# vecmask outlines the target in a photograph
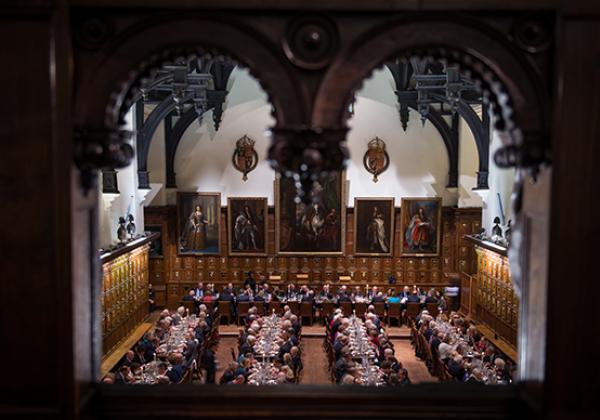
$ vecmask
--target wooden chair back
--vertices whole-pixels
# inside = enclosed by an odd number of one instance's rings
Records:
[[[341,308],[344,315],[344,316],[348,316],[352,315],[353,307],[352,302],[348,301],[342,301],[344,302],[340,302],[340,308]]]
[[[367,311],[368,305],[366,302],[356,302],[355,305],[356,316],[364,317],[364,315]]]
[[[312,325],[313,321],[313,306],[311,302],[301,302],[300,307],[300,313],[301,321],[307,318],[310,322],[309,326],[310,325]]]
[[[237,318],[238,324],[241,324],[241,319],[247,317],[250,306],[250,302],[238,302],[237,307]]]
[[[408,304],[407,302],[406,316],[407,318],[415,320],[414,319],[416,318],[420,311],[420,303],[416,302],[409,302]]]
[[[180,380],[179,380],[178,384],[184,384],[191,383],[192,376],[193,370],[192,368],[187,368],[184,373],[184,374]]]
[[[218,304],[218,309],[219,315],[222,319],[226,319],[228,326],[231,322],[231,302],[229,301],[219,301]]]
[[[401,305],[398,301],[397,303],[389,303],[388,306],[388,314],[387,312],[388,325],[390,324],[390,320],[392,319],[396,319],[398,323],[398,325],[400,325],[401,315]]]
[[[326,324],[327,326],[328,324],[328,320],[332,315],[334,311],[334,303],[332,302],[323,302],[321,305],[321,311],[320,313],[321,317]]]
[[[427,303],[426,305],[428,313],[435,318],[439,313],[438,304],[436,303]]]
[[[374,303],[375,312],[381,320],[383,320],[385,315],[385,303],[381,302],[378,302]]]
[[[268,315],[272,314],[273,312],[278,315],[282,315],[283,311],[282,307],[281,302],[277,301],[270,301],[268,305]]]
[[[196,314],[197,312],[197,310],[196,305],[194,301],[181,301],[178,306],[182,306],[189,311],[189,314]]]
[[[287,302],[287,304],[289,307],[292,313],[297,315],[299,314],[299,310],[300,304],[298,301],[291,301]]]

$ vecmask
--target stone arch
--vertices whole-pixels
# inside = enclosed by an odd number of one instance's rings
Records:
[[[453,16],[451,22],[440,15],[421,15],[407,14],[372,28],[357,38],[354,44],[337,57],[328,70],[316,96],[312,117],[313,126],[327,128],[341,128],[346,125],[347,115],[344,106],[373,70],[392,57],[403,56],[431,57],[459,65],[461,71],[466,72],[481,87],[495,116],[497,128],[510,133],[506,138],[506,146],[517,147],[518,151],[510,162],[505,162],[505,166],[537,166],[545,160],[549,144],[548,123],[543,116],[548,110],[547,94],[539,79],[534,76],[534,71],[507,41],[505,36],[471,18]],[[340,98],[336,102],[331,98]]]
[[[259,82],[272,105],[276,125],[297,125],[311,113],[298,84],[293,82],[288,64],[278,58],[272,44],[264,35],[241,21],[223,21],[204,16],[187,16],[155,17],[139,21],[106,42],[104,46],[92,54],[87,54],[81,59],[79,71],[82,76],[76,88],[74,121],[78,143],[75,160],[86,163],[82,169],[92,177],[95,169],[106,167],[119,167],[128,164],[133,154],[126,146],[123,138],[128,135],[120,130],[124,114],[136,92],[142,78],[154,69],[176,58],[193,54],[229,54],[249,71]]]

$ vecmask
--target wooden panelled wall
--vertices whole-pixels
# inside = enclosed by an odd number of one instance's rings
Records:
[[[199,281],[215,283],[218,287],[230,281],[240,286],[248,270],[267,275],[280,275],[283,283],[291,282],[317,285],[326,282],[337,284],[341,275],[352,275],[352,281],[348,285],[388,286],[388,277],[393,274],[397,280],[396,287],[415,284],[425,287],[441,287],[451,284],[453,278],[458,278],[460,272],[476,273],[477,262],[472,244],[462,239],[464,235],[479,231],[481,224],[481,208],[462,209],[443,207],[441,254],[437,257],[400,257],[400,209],[396,208],[396,226],[393,258],[353,257],[353,208],[347,208],[345,256],[277,256],[275,252],[274,211],[269,207],[268,255],[264,257],[231,257],[227,255],[226,208],[222,207],[221,256],[178,256],[177,251],[177,223],[175,206],[158,207],[146,207],[145,212],[145,225],[161,225],[164,257],[150,259],[150,280],[155,288],[157,306],[166,305],[171,308],[179,302],[189,288],[194,286]],[[308,275],[307,279],[297,279],[298,274]]]
[[[511,279],[508,258],[494,251],[475,245],[475,250],[477,257],[477,270],[476,274],[461,273],[461,311],[465,314],[469,315],[477,321],[485,324],[499,336],[512,345],[516,351],[519,310],[519,301],[514,290]]]
[[[143,240],[138,245],[112,256],[102,259],[103,280],[101,297],[102,307],[103,356],[107,354],[132,332],[137,326],[143,322],[148,315],[148,310],[149,246],[148,241]]]

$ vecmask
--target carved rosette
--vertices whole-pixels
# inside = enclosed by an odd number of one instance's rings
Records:
[[[246,135],[237,140],[235,149],[232,158],[232,164],[237,170],[243,173],[243,181],[247,181],[247,174],[256,168],[259,159],[258,154],[254,148],[255,141],[250,138]]]
[[[363,162],[364,166],[369,173],[373,174],[373,182],[378,182],[378,176],[385,171],[389,167],[390,159],[386,149],[386,143],[381,139],[376,137],[368,143],[368,148],[363,158]]]
[[[98,130],[81,128],[76,130],[75,134],[76,138],[75,157],[75,161],[81,172],[82,176],[82,183],[85,190],[89,190],[93,186],[96,176],[98,170],[103,169],[113,170],[119,168],[129,165],[134,156],[134,151],[131,145],[127,142],[133,133],[123,130],[114,130],[104,129]]]

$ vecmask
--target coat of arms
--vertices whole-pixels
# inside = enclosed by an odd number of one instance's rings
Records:
[[[374,175],[373,182],[378,182],[378,176],[388,168],[390,161],[389,156],[387,152],[385,142],[381,139],[376,137],[368,143],[368,148],[363,159],[363,163],[367,171]]]
[[[247,181],[247,174],[256,168],[258,161],[258,154],[254,148],[255,141],[250,138],[246,135],[245,135],[236,141],[236,147],[232,157],[233,166],[239,171],[243,173],[243,181]]]

